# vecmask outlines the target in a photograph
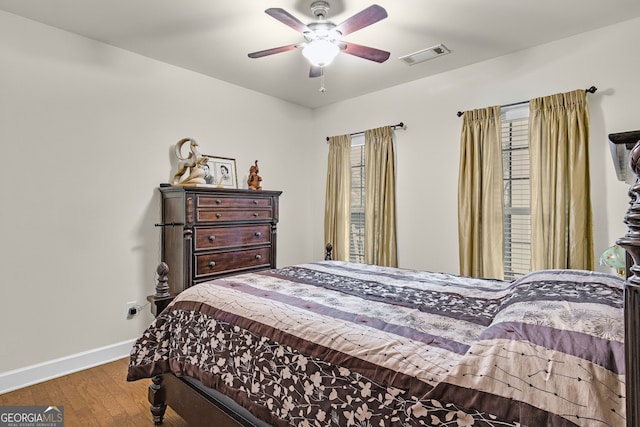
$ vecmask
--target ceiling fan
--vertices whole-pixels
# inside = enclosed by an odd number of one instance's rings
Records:
[[[327,13],[330,7],[329,2],[322,0],[318,0],[311,3],[310,8],[317,21],[306,25],[282,8],[270,8],[264,11],[269,15],[303,34],[305,41],[255,52],[248,54],[249,58],[257,58],[288,51],[298,48],[303,48],[302,52],[311,64],[309,77],[316,77],[323,76],[323,68],[331,63],[337,54],[341,52],[380,63],[385,62],[390,56],[389,52],[344,41],[342,37],[380,21],[388,16],[386,10],[380,6],[375,4],[350,17],[338,25],[326,20]]]

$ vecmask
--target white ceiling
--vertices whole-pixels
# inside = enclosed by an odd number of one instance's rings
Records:
[[[314,20],[309,8],[310,0],[0,0],[0,9],[171,64],[311,108],[315,108],[506,54],[640,16],[640,0],[376,0],[378,4],[386,9],[388,18],[346,36],[344,40],[392,52],[389,60],[381,64],[341,53],[325,71],[326,92],[320,93],[320,78],[308,78],[309,66],[298,49],[258,59],[249,59],[247,53],[304,41],[301,34],[266,14],[264,10],[271,7],[283,8],[306,24]],[[329,0],[331,7],[328,19],[337,24],[371,5],[373,1]],[[410,67],[397,58],[442,43],[451,50],[450,54]]]

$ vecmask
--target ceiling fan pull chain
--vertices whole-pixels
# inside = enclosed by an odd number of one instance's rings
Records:
[[[320,69],[321,85],[319,91],[323,94],[326,90],[324,82],[324,66],[321,66]]]

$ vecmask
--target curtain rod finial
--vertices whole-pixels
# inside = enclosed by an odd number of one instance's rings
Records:
[[[460,111],[458,111],[457,114],[458,118],[459,117],[463,116],[464,113]]]

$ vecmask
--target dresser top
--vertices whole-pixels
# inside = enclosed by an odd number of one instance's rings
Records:
[[[161,184],[159,188],[160,192],[165,193],[202,193],[213,194],[236,195],[250,196],[259,197],[260,195],[267,196],[279,196],[283,191],[265,190],[235,189],[223,188],[207,185],[185,186],[176,186],[165,184]]]

